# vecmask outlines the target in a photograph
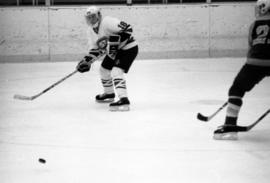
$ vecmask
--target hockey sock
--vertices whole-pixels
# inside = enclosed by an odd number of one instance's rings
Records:
[[[126,81],[124,77],[124,73],[123,70],[117,67],[114,67],[112,70],[113,83],[117,94],[119,98],[127,97],[127,94]]]
[[[237,96],[230,96],[228,101],[228,105],[226,115],[225,124],[228,125],[236,125],[237,123],[238,114],[239,114],[241,106],[242,106],[242,98]]]
[[[104,68],[101,65],[100,69],[100,73],[102,85],[104,89],[104,93],[108,93],[109,94],[114,93],[113,84],[112,78],[111,75],[110,70],[108,70]]]
[[[109,94],[114,93],[113,86],[113,84],[112,79],[106,79],[108,80],[104,79],[101,79],[104,90],[104,93],[108,93]]]

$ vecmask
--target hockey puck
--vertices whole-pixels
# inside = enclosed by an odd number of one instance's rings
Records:
[[[46,160],[41,158],[39,158],[39,162],[45,164],[46,162]]]

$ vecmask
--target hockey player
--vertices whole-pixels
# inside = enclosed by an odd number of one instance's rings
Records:
[[[270,75],[270,0],[258,0],[255,7],[255,11],[256,19],[251,25],[249,31],[249,47],[246,64],[241,68],[228,92],[229,96],[228,101],[228,105],[226,113],[225,124],[214,131],[214,139],[219,140],[238,140],[237,132],[241,131],[241,127],[237,126],[237,120],[240,109],[242,105],[242,99],[247,91],[251,91],[255,85],[259,83],[263,78]]]
[[[96,102],[101,103],[110,103],[109,106],[111,111],[128,111],[130,103],[127,93],[126,81],[123,73],[128,73],[129,70],[138,53],[138,46],[132,34],[133,32],[131,25],[125,22],[113,17],[107,16],[103,17],[100,8],[94,6],[90,6],[86,11],[85,17],[87,23],[90,27],[90,37],[92,41],[90,48],[89,54],[85,56],[83,60],[78,63],[77,68],[78,72],[86,72],[90,70],[91,64],[103,54],[106,54],[101,64],[99,72],[101,78],[101,82],[105,92],[96,96]],[[114,98],[116,97],[115,92],[119,100],[114,103]]]

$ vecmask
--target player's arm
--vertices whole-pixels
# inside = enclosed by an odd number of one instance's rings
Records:
[[[252,35],[254,30],[253,31],[255,23],[254,21],[250,26],[249,28],[248,37],[248,43],[250,49],[251,45],[252,47],[253,41]]]
[[[106,49],[108,42],[108,37],[104,37],[106,36],[99,38],[93,45],[89,52],[89,54],[84,57],[77,65],[77,70],[82,73],[85,72],[89,71],[91,67],[91,64],[97,60],[106,53]]]

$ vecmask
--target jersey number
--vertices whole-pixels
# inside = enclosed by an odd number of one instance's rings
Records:
[[[119,27],[123,30],[124,30],[128,28],[128,24],[122,21],[121,21],[119,25],[118,23],[118,27]]]
[[[265,25],[257,27],[256,32],[258,36],[258,38],[265,38],[269,32],[269,26],[268,25]]]
[[[269,28],[270,29],[268,25],[260,25],[262,26],[258,26],[256,30],[256,35],[257,35],[256,39],[253,40],[253,45],[259,44],[263,44],[267,43],[269,44],[267,40],[267,36],[269,32]]]

